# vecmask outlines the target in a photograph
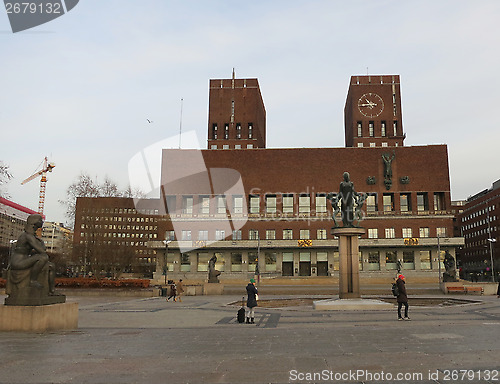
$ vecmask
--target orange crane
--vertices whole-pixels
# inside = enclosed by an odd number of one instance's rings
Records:
[[[49,163],[46,156],[43,161],[42,169],[29,177],[21,183],[23,185],[41,175],[40,188],[39,200],[38,213],[43,215],[45,196],[47,178],[46,175],[47,172],[51,172],[55,165],[54,163]]]

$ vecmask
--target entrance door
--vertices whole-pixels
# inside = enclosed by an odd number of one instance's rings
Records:
[[[317,264],[317,276],[328,276],[328,262],[326,261],[318,261]]]
[[[282,276],[293,276],[293,262],[283,262],[282,265]]]
[[[301,261],[299,264],[299,275],[302,276],[311,276],[311,262],[309,261]]]

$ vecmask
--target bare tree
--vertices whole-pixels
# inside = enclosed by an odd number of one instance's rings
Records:
[[[10,181],[13,177],[11,173],[10,174],[9,166],[0,161],[0,197],[8,197],[8,193],[4,192],[2,186]]]

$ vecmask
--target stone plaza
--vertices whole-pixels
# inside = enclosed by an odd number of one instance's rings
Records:
[[[244,290],[239,295],[187,296],[180,302],[168,302],[162,297],[68,296],[68,302],[79,302],[79,325],[77,329],[42,333],[0,332],[1,348],[0,383],[307,383],[458,383],[496,383],[500,381],[500,345],[497,338],[500,328],[500,301],[496,296],[442,295],[432,290],[419,290],[412,296],[410,284],[410,321],[397,321],[396,308],[376,311],[316,311],[309,304],[271,308],[257,307],[255,325],[237,323],[236,315]],[[425,299],[466,299],[456,305],[425,304]],[[325,295],[265,296],[260,299],[325,298]]]

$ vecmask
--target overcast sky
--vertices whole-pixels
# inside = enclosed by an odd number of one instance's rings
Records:
[[[202,148],[206,148],[209,78],[230,78],[234,66],[237,78],[258,78],[267,113],[267,147],[344,147],[343,111],[350,75],[400,74],[401,78],[403,124],[407,137],[404,145],[448,144],[452,200],[464,199],[492,185],[499,178],[500,108],[500,0],[467,1],[335,0],[308,1],[282,0],[251,1],[81,0],[79,4],[67,14],[51,22],[13,35],[5,10],[0,10],[0,97],[1,161],[9,165],[15,178],[6,188],[13,201],[36,210],[38,205],[39,178],[21,186],[21,181],[34,173],[45,155],[57,165],[48,178],[45,209],[47,220],[65,222],[64,209],[57,201],[65,198],[65,190],[83,171],[101,180],[107,175],[125,189],[128,183],[127,163],[140,150],[179,133],[181,101],[183,97],[182,131],[196,131]]]

